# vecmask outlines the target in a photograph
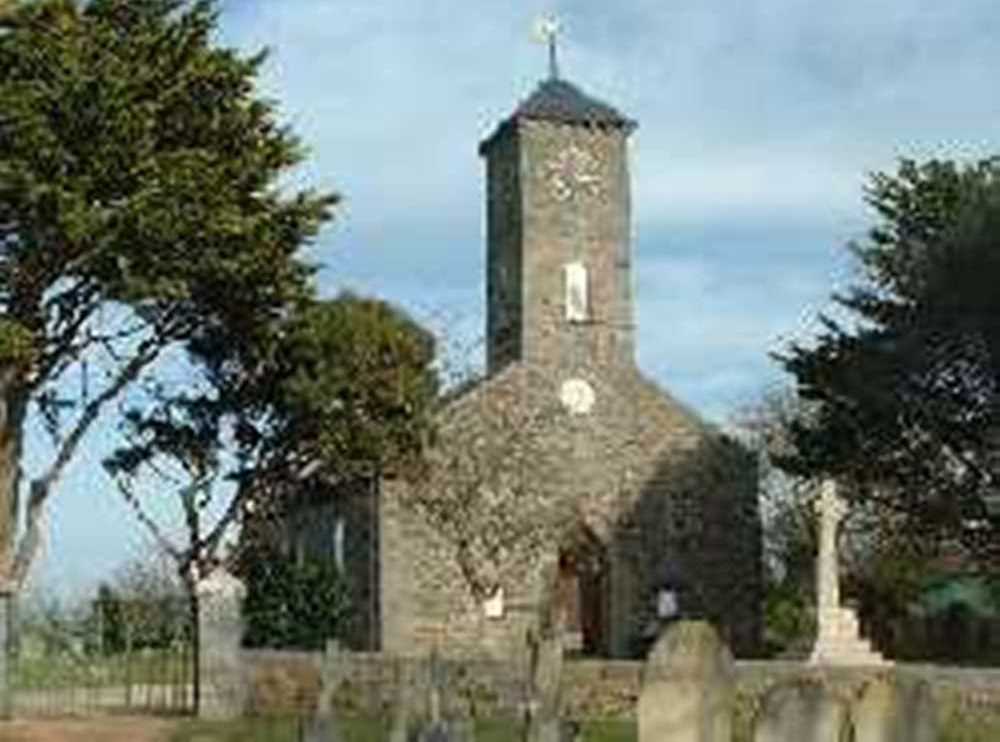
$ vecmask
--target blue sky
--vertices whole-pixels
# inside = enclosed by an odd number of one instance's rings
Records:
[[[483,170],[475,146],[545,75],[546,50],[531,40],[531,23],[540,13],[555,11],[564,26],[559,58],[564,76],[638,120],[631,156],[640,367],[691,406],[719,423],[781,378],[766,353],[815,329],[814,315],[852,276],[843,243],[862,235],[868,219],[860,193],[867,172],[892,168],[897,157],[975,158],[999,151],[1000,100],[994,79],[1000,66],[1000,15],[987,0],[842,0],[834,5],[800,0],[633,0],[615,4],[590,0],[550,4],[422,0],[230,0],[224,2],[219,41],[250,51],[266,45],[273,50],[260,85],[312,151],[294,182],[342,192],[345,204],[315,246],[324,294],[348,287],[395,301],[438,330],[465,341],[481,334],[483,319]],[[98,464],[113,435],[107,425],[96,433],[52,501],[45,559],[38,566],[35,584],[79,591],[149,546]]]

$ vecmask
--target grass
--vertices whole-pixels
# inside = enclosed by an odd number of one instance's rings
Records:
[[[284,718],[249,718],[231,722],[186,721],[182,723],[168,742],[300,742],[298,719]],[[1000,715],[979,715],[963,717],[952,715],[942,720],[940,742],[996,742],[1000,737]],[[637,742],[637,728],[634,720],[596,720],[583,723],[582,742]],[[388,726],[380,719],[345,719],[340,722],[344,742],[385,742],[388,737]],[[517,724],[509,720],[481,720],[476,723],[475,742],[514,742],[519,739]],[[737,734],[733,742],[751,742]]]

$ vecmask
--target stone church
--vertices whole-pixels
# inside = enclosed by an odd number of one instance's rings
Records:
[[[623,658],[640,654],[660,621],[683,615],[711,619],[739,656],[756,652],[761,630],[761,548],[755,463],[746,452],[645,377],[636,366],[630,208],[629,140],[636,123],[552,73],[478,147],[485,164],[487,369],[483,380],[455,394],[440,415],[438,444],[458,453],[473,445],[502,403],[520,410],[553,409],[555,417],[544,438],[531,444],[549,452],[545,486],[576,505],[578,538],[568,545],[555,544],[559,583],[556,594],[568,649],[585,654]],[[330,555],[351,578],[355,618],[347,642],[357,649],[406,654],[430,651],[506,656],[538,616],[529,607],[540,589],[537,567],[529,560],[502,582],[502,605],[485,606],[472,598],[447,542],[406,502],[407,480],[388,476],[349,492],[306,498],[289,520],[290,540],[299,554]]]

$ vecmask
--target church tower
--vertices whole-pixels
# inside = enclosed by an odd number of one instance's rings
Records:
[[[487,369],[490,376],[514,361],[553,366],[558,370],[595,369],[634,364],[630,231],[630,191],[627,143],[636,124],[610,106],[588,96],[572,84],[559,78],[553,63],[550,76],[479,146],[486,163],[487,278]]]

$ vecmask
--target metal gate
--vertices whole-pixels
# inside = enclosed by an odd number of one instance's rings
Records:
[[[71,618],[35,618],[30,621],[16,621],[10,649],[10,673],[14,716],[81,716],[112,713],[186,714],[193,710],[192,680],[194,671],[193,632],[187,600],[182,595],[143,601],[111,599],[93,601],[89,615]]]

